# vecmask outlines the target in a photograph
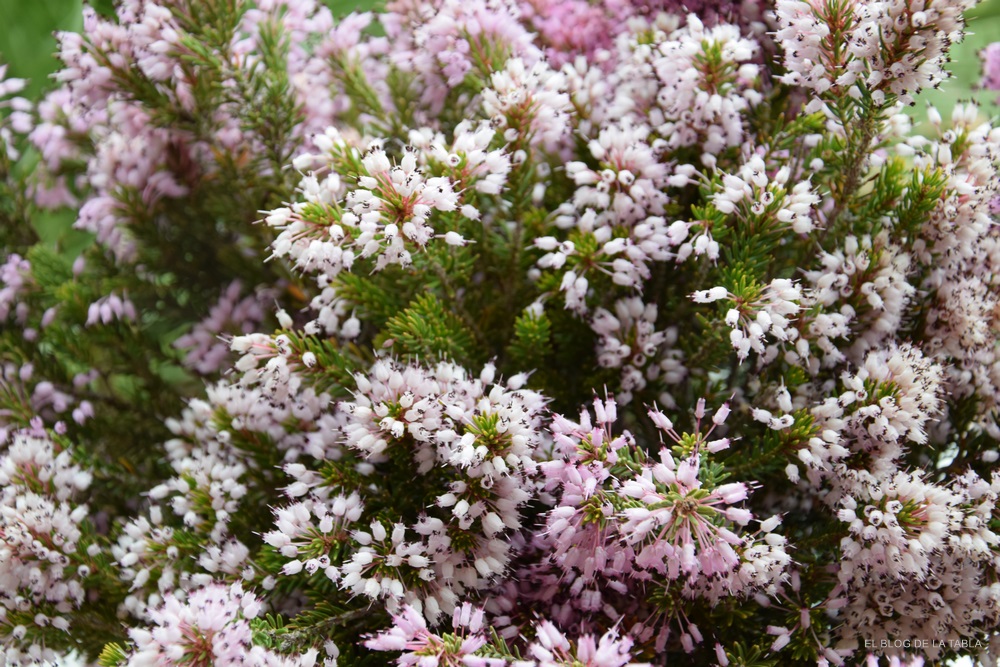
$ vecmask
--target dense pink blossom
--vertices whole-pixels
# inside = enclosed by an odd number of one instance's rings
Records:
[[[119,666],[392,664],[419,667],[644,667],[648,665],[778,663],[921,665],[971,651],[986,665],[1000,654],[1000,444],[1000,131],[970,102],[915,126],[902,107],[945,80],[949,46],[962,39],[969,0],[650,0],[394,0],[382,11],[338,17],[319,0],[121,0],[113,17],[84,9],[82,33],[61,33],[55,86],[35,107],[17,96],[25,85],[0,66],[0,474],[0,663],[53,664],[74,650]],[[77,230],[53,243],[35,219],[36,207],[71,206]],[[983,50],[984,88],[1000,88],[1000,50]]]

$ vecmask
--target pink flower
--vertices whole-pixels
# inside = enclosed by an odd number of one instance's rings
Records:
[[[621,529],[629,544],[644,544],[636,560],[638,565],[664,573],[670,578],[701,573],[708,575],[729,571],[741,560],[732,547],[742,545],[742,540],[726,526],[726,520],[746,524],[752,516],[748,511],[728,507],[729,499],[746,498],[746,487],[742,484],[730,484],[705,493],[698,478],[701,457],[695,455],[676,464],[668,449],[660,451],[660,462],[647,465],[641,474],[622,484],[621,493],[642,503],[623,511],[627,520]]]
[[[536,667],[648,667],[648,663],[632,663],[630,650],[634,641],[628,636],[619,638],[617,630],[611,629],[598,639],[594,635],[584,634],[577,639],[575,648],[568,638],[550,621],[542,621],[536,624],[536,640],[528,646],[528,653],[537,660]]]
[[[504,667],[506,660],[480,657],[473,658],[473,654],[488,643],[485,634],[483,610],[466,603],[454,610],[452,621],[453,632],[441,635],[433,633],[429,630],[422,614],[411,606],[407,605],[398,613],[392,615],[393,627],[365,641],[365,646],[375,651],[401,651],[402,655],[396,659],[396,665],[403,667],[414,665],[421,667],[457,667],[473,665],[485,667]]]
[[[982,64],[982,76],[981,85],[985,90],[1000,91],[1000,42],[995,42],[982,49],[979,54]]]

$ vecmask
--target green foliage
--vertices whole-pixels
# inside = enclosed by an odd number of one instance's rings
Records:
[[[397,315],[406,305],[405,287],[393,289],[394,284],[398,285],[402,277],[398,271],[391,268],[387,270],[385,280],[378,280],[359,273],[345,272],[337,277],[337,292],[351,303],[357,305],[359,312],[365,320],[380,328],[391,318]]]
[[[785,475],[784,469],[788,462],[797,460],[797,451],[807,446],[810,439],[819,435],[819,429],[809,410],[802,409],[792,413],[795,420],[790,428],[778,430],[760,428],[762,432],[745,435],[738,452],[733,452],[733,457],[726,460],[726,470],[737,479],[780,479]]]
[[[128,658],[126,651],[122,646],[116,643],[110,643],[105,646],[97,660],[98,664],[102,667],[117,667],[125,663]]]
[[[5,150],[0,152],[0,246],[16,250],[21,250],[38,241],[38,236],[29,219],[29,205],[25,183],[25,167],[12,162],[10,155]]]
[[[264,625],[258,625],[280,652],[289,652],[323,644],[327,641],[334,641],[341,649],[340,662],[361,667],[380,667],[385,664],[385,656],[365,649],[358,644],[359,633],[374,632],[385,627],[389,619],[385,613],[356,602],[342,605],[328,600],[318,599],[312,607],[299,613],[293,621],[272,629],[264,629]]]
[[[434,294],[426,293],[418,297],[401,313],[389,320],[385,327],[385,333],[375,342],[378,347],[391,346],[394,353],[400,356],[423,360],[431,363],[435,360],[445,358],[470,366],[473,358],[473,335],[461,319],[446,308]]]
[[[552,323],[545,312],[538,314],[527,309],[519,315],[515,321],[514,328],[514,336],[509,348],[509,352],[512,364],[521,368],[541,368],[545,366],[546,359],[553,354],[552,338]]]
[[[773,667],[778,664],[778,660],[773,658],[768,658],[769,653],[766,648],[758,645],[747,645],[739,641],[731,647],[726,649],[726,654],[732,667]]]
[[[18,28],[0,31],[0,64],[8,63],[11,69],[9,73],[16,77],[27,78],[30,82],[26,93],[30,97],[36,97],[49,86],[47,76],[58,67],[58,61],[52,56],[56,51],[56,42],[53,32],[57,30],[78,30],[82,25],[81,9],[83,0],[40,0],[29,2],[18,0],[0,0],[0,16],[4,16],[6,25]],[[97,5],[108,5],[110,0],[100,0]]]
[[[285,168],[291,158],[295,143],[292,139],[303,114],[291,90],[286,66],[290,36],[285,34],[279,21],[269,20],[262,23],[257,53],[259,59],[252,66],[237,68],[231,73],[236,77],[237,84],[232,104],[241,110],[242,128],[260,138],[264,148],[264,155],[254,155],[252,159],[259,160],[262,164],[251,173],[262,173],[265,167],[285,179],[271,185],[272,189],[265,200],[268,206],[276,206],[281,202],[281,198],[294,184],[294,174]],[[235,173],[246,173],[245,169]]]

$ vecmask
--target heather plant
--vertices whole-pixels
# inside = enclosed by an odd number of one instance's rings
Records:
[[[58,85],[36,105],[15,96],[24,83],[0,77],[0,351],[0,644],[7,665],[51,664],[72,653],[98,665],[462,665],[466,667],[922,664],[968,655],[996,665],[1000,634],[1000,347],[1000,133],[973,103],[930,113],[922,131],[903,112],[923,89],[946,85],[949,46],[962,39],[968,1],[589,2],[585,0],[396,0],[382,11],[338,17],[312,0],[121,0],[113,16],[85,10],[83,32],[60,34]],[[75,243],[44,243],[32,222],[47,207],[74,211]],[[985,86],[996,79],[993,47],[983,53]]]

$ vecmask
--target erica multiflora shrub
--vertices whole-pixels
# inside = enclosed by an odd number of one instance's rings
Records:
[[[903,112],[921,90],[947,84],[944,66],[972,2],[761,1],[757,2],[397,1],[380,11],[337,18],[313,0],[121,0],[112,16],[85,10],[83,33],[61,35],[56,86],[35,106],[16,96],[23,82],[0,78],[0,351],[0,644],[7,665],[52,664],[71,654],[97,665],[400,665],[527,666],[924,664],[967,654],[994,665],[1000,644],[1000,231],[1000,133],[974,104],[938,111],[918,130]],[[72,231],[38,236],[51,208],[75,220]],[[985,86],[996,83],[993,47],[983,52]]]

